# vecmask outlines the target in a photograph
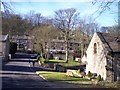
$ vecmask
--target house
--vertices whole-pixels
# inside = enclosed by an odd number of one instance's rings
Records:
[[[58,57],[61,57],[61,59],[65,59],[65,42],[62,38],[62,40],[57,39],[53,39],[53,41],[52,39],[50,43],[45,42],[45,43],[44,47],[45,45],[44,49],[47,49],[49,45],[50,52],[55,53],[56,53]],[[77,57],[77,58],[81,58],[81,53],[79,52],[81,52],[80,48],[81,46],[81,42],[71,40],[70,42],[69,40],[68,46],[69,58],[74,59]]]
[[[65,52],[65,42],[66,41],[62,40],[53,39],[51,42],[51,46],[50,47],[51,51],[55,51],[53,50],[58,51],[59,51],[63,52],[61,51]],[[74,50],[76,50],[81,49],[79,48],[81,44],[81,42],[73,41],[69,41],[68,45],[68,49],[70,53],[74,52]],[[79,51],[80,51],[81,50],[79,50]]]
[[[33,50],[33,46],[32,41],[33,38],[27,35],[23,35],[21,36],[15,35],[17,36],[12,36],[10,39],[10,41],[18,43],[17,44],[17,49],[18,51],[22,51]]]
[[[2,59],[4,61],[8,60],[9,56],[9,36],[7,35],[0,35],[0,59]]]
[[[89,70],[90,72],[94,73],[97,73],[97,75],[102,75],[100,76],[104,79],[102,80],[111,81],[109,82],[114,81],[112,82],[116,81],[120,81],[120,38],[117,34],[103,33],[98,32],[94,34],[89,45],[85,54],[82,59],[82,62],[86,63],[86,72],[87,74]]]

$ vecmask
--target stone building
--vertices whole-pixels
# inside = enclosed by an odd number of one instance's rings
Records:
[[[0,35],[0,59],[4,60],[2,61],[7,61],[9,57],[9,36],[7,35]]]
[[[100,74],[104,80],[111,81],[120,81],[120,38],[117,34],[103,33],[98,32],[94,34],[89,45],[87,50],[85,54],[82,59],[82,62],[86,63],[86,72],[87,74],[89,70],[90,71],[93,73],[97,73],[98,76]]]
[[[55,51],[63,51],[64,53],[65,49],[65,41],[63,40],[59,40],[53,39],[51,42],[51,43],[50,47],[51,51],[57,50]],[[69,41],[68,48],[68,49],[70,53],[74,52],[74,50],[76,50],[80,51],[80,48],[81,42],[73,41]]]
[[[53,41],[52,39],[50,43],[48,43],[46,42],[44,46],[45,46],[44,49],[48,49],[49,47],[49,51],[50,51],[54,53],[57,53],[57,56],[62,57],[62,59],[65,59],[65,41],[63,40],[53,39]],[[72,59],[75,59],[77,56],[77,58],[81,58],[81,48],[80,50],[81,46],[81,42],[75,41],[69,41],[68,46],[69,57]]]
[[[17,36],[12,36],[10,39],[10,41],[18,43],[17,44],[17,50],[20,51],[27,51],[28,49],[33,50],[33,45],[32,40],[33,38],[29,36],[25,35],[20,36],[16,35]]]

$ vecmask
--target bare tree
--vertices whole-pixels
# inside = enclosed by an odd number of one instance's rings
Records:
[[[77,32],[75,36],[78,37],[81,43],[81,55],[82,57],[85,53],[87,49],[88,45],[90,42],[91,38],[95,32],[99,31],[99,26],[92,18],[86,17],[84,17],[80,20],[79,25],[76,31]]]
[[[120,27],[120,21],[119,16],[120,18],[120,11],[119,13],[120,9],[119,11],[120,7],[120,1],[118,0],[93,0],[92,4],[94,5],[98,3],[99,3],[99,6],[96,12],[94,13],[99,12],[99,14],[96,18],[98,17],[106,11],[108,10],[111,11],[112,7],[111,7],[114,3],[114,6],[116,1],[116,6],[118,6],[118,11],[112,11],[113,15],[114,13],[118,14],[118,21],[114,21],[117,23],[119,24],[115,26],[115,29],[113,25],[112,29],[109,28],[112,28],[110,27],[102,27],[102,29],[108,31],[106,32],[116,32],[117,29],[118,31],[117,30],[118,36],[119,38],[120,34],[120,29],[119,31]],[[110,31],[106,30],[109,29],[111,30]],[[116,10],[115,8],[114,10]],[[117,28],[116,29],[116,27],[117,27]],[[113,30],[113,28],[114,28],[114,29]],[[104,30],[104,32],[105,32],[105,31]]]
[[[10,14],[12,10],[9,4],[5,2],[2,0],[0,0],[1,8],[2,6],[7,17],[8,16],[9,18],[9,14]],[[2,18],[0,16],[0,25],[1,29],[0,27],[1,31],[0,29],[0,34],[2,34]],[[0,13],[2,16],[2,10]]]
[[[104,32],[105,32],[118,35],[119,37],[120,35],[120,26],[118,25],[114,25],[116,26],[113,26],[109,27],[111,26],[107,27],[103,27],[101,28],[103,33]]]
[[[86,19],[87,23],[86,21],[85,30],[87,35],[92,37],[95,32],[99,31],[99,24],[95,22],[93,18],[90,17]],[[85,24],[85,21],[84,22]],[[88,39],[89,41],[89,38]]]
[[[80,20],[78,28],[78,30],[77,34],[79,33],[79,36],[77,35],[79,37],[79,38],[81,42],[81,47],[80,45],[81,51],[81,56],[83,56],[85,51],[86,51],[86,46],[85,48],[86,43],[89,43],[87,42],[88,38],[89,35],[86,34],[88,34],[87,30],[88,31],[86,27],[87,27],[87,25],[86,18],[82,18],[84,19]]]
[[[33,16],[34,20],[35,27],[41,26],[40,25],[42,22],[42,17],[40,13],[38,13]]]
[[[33,28],[35,29],[31,31],[33,32],[29,33],[33,36],[34,36],[33,45],[34,43],[34,50],[41,53],[41,55],[45,54],[50,51],[47,50],[50,48],[51,40],[56,38],[59,34],[59,30],[58,30],[54,27],[51,25],[42,25],[44,26],[40,26],[39,28]]]
[[[11,7],[10,6],[7,2],[1,1],[0,0],[2,7],[3,5],[4,11],[11,11]]]
[[[14,10],[13,10],[11,2],[7,2],[3,0],[0,1],[1,7],[3,7],[4,13],[9,16],[9,14],[15,13],[14,12]]]
[[[79,13],[76,12],[76,9],[72,8],[67,8],[69,9],[64,9],[56,11],[55,12],[55,23],[54,21],[56,27],[57,26],[61,31],[61,35],[64,37],[65,43],[66,59],[65,61],[66,61],[67,64],[68,60],[68,53],[69,55],[68,48],[68,44],[70,39],[73,35],[72,30],[74,30],[76,28],[79,21]]]
[[[92,3],[94,5],[98,4],[99,2],[99,5],[97,11],[94,13],[99,12],[99,15],[96,17],[98,17],[107,10],[111,10],[111,7],[113,3],[119,1],[117,0],[93,0]],[[114,11],[114,13],[115,13],[115,12]],[[116,11],[116,13],[117,13],[117,12]]]

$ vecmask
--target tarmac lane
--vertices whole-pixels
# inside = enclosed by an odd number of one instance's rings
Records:
[[[71,90],[75,89],[82,90],[84,88],[90,87],[86,90],[89,90],[89,88],[93,88],[94,86],[94,90],[96,88],[101,88],[101,86],[89,85],[85,85],[73,84],[61,82],[50,82],[45,80],[41,77],[36,74],[35,72],[38,71],[52,71],[50,70],[39,66],[37,62],[36,62],[34,67],[33,68],[32,62],[29,62],[30,56],[31,55],[26,54],[22,53],[24,54],[15,54],[17,55],[16,57],[18,58],[15,58],[7,62],[3,62],[2,65],[2,71],[0,71],[0,78],[2,78],[2,89],[5,90],[9,90],[7,89],[12,90],[61,90],[61,88],[66,90],[67,89]],[[24,57],[25,54],[25,59]]]
[[[28,89],[29,90],[33,89],[35,90],[35,89],[39,90],[44,89],[48,90],[49,88],[49,90],[53,88],[56,90],[57,87],[57,89],[60,88],[65,88],[76,87],[76,86],[68,84],[67,85],[62,83],[50,82],[45,80],[41,77],[36,74],[35,72],[39,70],[40,71],[51,71],[47,69],[39,66],[37,62],[36,61],[34,68],[31,61],[30,63],[29,60],[29,56],[31,56],[26,54],[17,54],[16,58],[13,59],[7,62],[3,62],[2,65],[2,71],[0,72],[2,79],[2,89],[4,90],[8,89],[13,90],[13,89],[17,90],[21,89],[20,90],[26,89],[24,90]],[[25,59],[24,56],[24,55],[25,55]]]
[[[1,71],[2,75],[2,87],[3,89],[10,88],[43,88],[50,87],[47,83],[47,82],[37,75],[36,76],[35,72],[31,71],[32,69],[32,67],[29,67],[29,66],[28,62],[20,62],[20,59],[19,61],[15,60],[11,61],[13,60],[9,61],[8,63],[2,65],[2,73]],[[27,60],[26,58],[25,61]],[[23,60],[22,58],[21,60]]]

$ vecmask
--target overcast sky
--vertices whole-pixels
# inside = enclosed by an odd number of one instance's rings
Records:
[[[98,9],[99,3],[95,5],[91,5],[93,4],[87,0],[83,1],[76,0],[72,0],[72,2],[70,1],[64,0],[66,1],[62,0],[61,1],[59,0],[50,0],[52,1],[48,0],[24,0],[24,2],[21,0],[20,1],[18,0],[4,0],[7,1],[9,4],[9,1],[11,2],[10,5],[11,4],[13,11],[17,14],[26,14],[30,12],[31,11],[35,11],[36,13],[40,13],[44,16],[46,16],[53,17],[54,15],[54,11],[61,9],[73,8],[77,9],[77,12],[80,12],[80,16],[82,17],[86,17],[91,16],[92,18],[96,18],[98,15],[98,13],[92,14]],[[106,11],[96,19],[97,24],[98,23],[102,26],[109,26],[116,25],[117,23],[118,15],[118,11],[117,13],[118,9],[117,2],[115,2],[111,7],[111,9]]]

